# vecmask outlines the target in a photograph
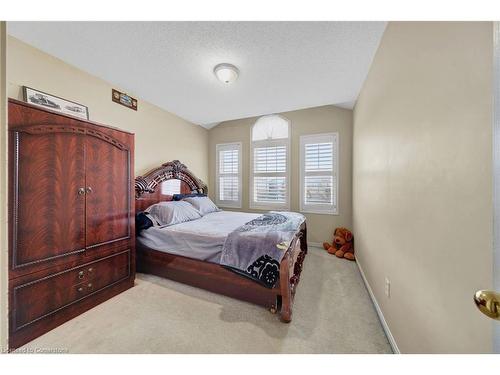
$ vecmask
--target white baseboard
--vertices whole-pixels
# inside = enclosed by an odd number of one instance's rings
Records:
[[[310,242],[308,240],[308,247],[318,247],[322,248],[323,247],[322,243]]]
[[[383,328],[386,335],[388,339],[394,353],[397,354],[401,354],[401,353],[395,340],[385,319],[381,309],[369,284],[363,270],[361,265],[358,259],[356,259],[356,263],[360,272],[366,288],[369,294]]]

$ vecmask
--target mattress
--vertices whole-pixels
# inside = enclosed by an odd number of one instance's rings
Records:
[[[259,214],[225,211],[221,211],[207,214],[202,218],[162,228],[158,227],[151,227],[142,231],[137,240],[143,245],[155,250],[196,259],[215,263],[219,263],[224,242],[227,236],[237,228],[254,219],[260,216]]]

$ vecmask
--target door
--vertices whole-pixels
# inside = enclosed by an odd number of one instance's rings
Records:
[[[483,290],[476,292],[474,299],[476,305],[482,313],[491,318],[497,320],[492,326],[493,332],[493,353],[500,353],[500,249],[500,22],[494,22],[493,33],[493,120],[492,130],[493,136],[493,268],[493,291]]]
[[[13,190],[13,240],[12,265],[14,269],[30,265],[41,264],[45,261],[85,251],[85,197],[83,188],[85,183],[84,160],[84,148],[85,136],[80,134],[52,131],[48,129],[41,132],[32,132],[28,129],[13,132],[13,137],[15,152]]]
[[[108,137],[103,138],[89,134],[86,137],[85,158],[86,170],[86,245],[87,249],[129,238],[130,234],[130,219],[129,215],[130,193],[130,173],[129,150],[125,148]]]

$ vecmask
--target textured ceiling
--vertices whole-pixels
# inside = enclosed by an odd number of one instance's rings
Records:
[[[228,120],[330,104],[351,108],[356,100],[386,25],[386,22],[8,22],[9,34],[67,62],[124,89],[131,94],[150,102],[187,120],[206,127]],[[240,77],[234,84],[227,86],[219,82],[213,74],[214,65],[224,62],[235,64],[240,71]]]

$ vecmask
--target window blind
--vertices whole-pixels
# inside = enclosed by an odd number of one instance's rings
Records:
[[[337,209],[337,188],[338,184],[337,177],[337,137],[336,133],[331,133],[327,134],[301,136],[301,210],[307,212],[330,213],[336,213]]]
[[[274,204],[283,205],[287,203],[287,144],[277,144],[273,145],[255,146],[253,150],[253,171],[254,175],[253,180],[253,202],[259,204]]]
[[[282,145],[283,146],[259,147],[254,148],[254,173],[267,173],[286,172],[286,146]]]
[[[180,194],[181,190],[181,180],[177,179],[169,179],[171,180],[164,181],[161,185],[161,193],[164,195],[169,195]]]
[[[219,201],[238,201],[239,191],[239,186],[238,177],[226,176],[228,177],[219,176]]]
[[[289,204],[288,190],[289,178],[288,173],[289,169],[288,162],[289,142],[288,140],[290,124],[288,120],[281,116],[277,115],[267,115],[258,119],[252,128],[251,178],[250,185],[250,207],[260,209],[287,209]]]
[[[241,192],[240,188],[241,182],[241,143],[235,143],[233,144],[220,144],[216,146],[217,162],[216,174],[217,194],[216,200],[218,204],[222,206],[239,207],[241,206]]]
[[[286,177],[254,177],[254,198],[255,202],[282,203],[286,203]]]

